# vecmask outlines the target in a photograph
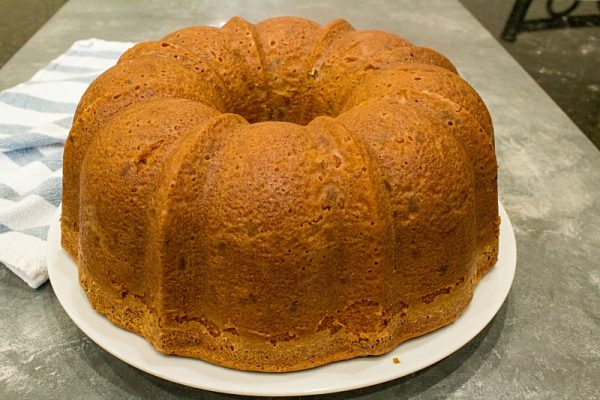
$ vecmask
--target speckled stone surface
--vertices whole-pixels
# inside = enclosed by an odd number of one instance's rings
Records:
[[[495,1],[483,0],[460,0],[496,38],[499,42],[526,70],[534,79],[567,114],[600,150],[600,26],[574,27],[520,33],[514,43],[502,40],[501,35],[516,0]],[[525,20],[549,18],[545,0],[536,0],[531,2]],[[580,2],[572,15],[600,15],[600,0]],[[564,10],[574,2],[566,0],[555,0],[553,6],[555,10]]]
[[[513,288],[502,308],[486,329],[460,350],[435,365],[410,376],[370,388],[323,397],[336,399],[347,398],[376,399],[406,398],[427,399],[599,398],[600,350],[600,153],[594,146],[477,21],[456,1],[440,0],[421,2],[407,0],[390,2],[332,1],[306,2],[256,0],[248,3],[211,1],[195,2],[178,0],[142,5],[132,2],[70,0],[0,72],[1,89],[23,81],[76,40],[94,36],[106,39],[133,41],[156,38],[183,25],[217,23],[237,14],[255,22],[274,15],[301,15],[323,23],[336,17],[346,18],[358,28],[376,28],[395,32],[421,45],[437,48],[451,58],[465,77],[479,91],[491,110],[495,125],[500,169],[500,197],[514,224],[518,247],[517,272]],[[230,398],[230,396],[187,388],[153,377],[125,364],[96,346],[72,323],[55,298],[49,283],[34,291],[5,268],[0,269],[0,399],[200,398],[205,399]]]
[[[4,65],[19,48],[68,0],[45,0],[41,2],[38,0],[0,0],[0,67]]]

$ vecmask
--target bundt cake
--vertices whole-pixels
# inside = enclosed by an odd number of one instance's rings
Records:
[[[79,103],[65,148],[62,220],[62,245],[78,263],[80,282],[94,308],[117,325],[144,336],[162,353],[194,357],[227,367],[260,371],[289,371],[310,368],[338,360],[385,353],[402,342],[453,322],[469,304],[476,283],[496,262],[498,246],[497,171],[491,118],[481,98],[457,73],[450,61],[434,50],[418,47],[389,32],[356,30],[342,19],[321,26],[303,18],[279,17],[254,25],[236,16],[219,29],[200,25],[175,31],[159,41],[138,43],[92,83]]]

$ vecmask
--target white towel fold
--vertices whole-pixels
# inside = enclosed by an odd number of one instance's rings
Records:
[[[62,162],[63,145],[71,125],[74,111],[87,86],[102,72],[114,64],[123,52],[131,47],[133,43],[104,41],[96,39],[76,41],[70,49],[35,74],[31,80],[0,93],[0,261],[32,287],[37,288],[48,279],[46,260],[46,238],[50,222],[61,200]]]

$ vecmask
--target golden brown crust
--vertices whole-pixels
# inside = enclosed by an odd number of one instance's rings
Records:
[[[301,18],[288,18],[280,17],[266,20],[256,25],[257,39],[257,46],[261,49],[264,59],[264,68],[263,73],[268,84],[268,95],[259,117],[249,122],[278,120],[289,121],[304,125],[311,121],[315,116],[307,82],[309,77],[305,70],[306,61],[310,54],[319,29],[317,24],[309,20]],[[281,32],[287,32],[283,36]]]
[[[417,47],[391,33],[355,30],[346,21],[336,20],[322,27],[307,19],[283,17],[253,25],[235,16],[223,28],[191,27],[176,31],[160,41],[139,43],[124,54],[117,65],[93,82],[81,101],[65,148],[62,222],[63,246],[78,262],[80,281],[92,305],[114,323],[146,337],[160,352],[194,357],[237,369],[277,372],[304,369],[343,359],[384,353],[406,340],[429,332],[456,320],[470,302],[476,283],[495,264],[498,247],[497,179],[491,119],[483,102],[444,56],[430,49]]]
[[[81,166],[90,144],[96,136],[98,130],[106,124],[114,114],[134,104],[158,98],[184,98],[206,103],[219,109],[224,109],[220,97],[209,81],[203,79],[205,75],[196,73],[173,59],[149,55],[145,55],[135,59],[121,62],[98,77],[91,85],[82,98],[79,107],[81,111],[74,121],[65,148],[63,159],[65,166],[63,170],[63,199],[61,224],[64,235],[62,243],[74,258],[77,258],[77,233],[79,229],[80,177]]]
[[[475,118],[489,136],[493,138],[493,131],[492,122],[487,108],[480,97],[474,89],[458,75],[438,66],[429,64],[402,64],[392,69],[386,69],[375,71],[366,76],[362,82],[351,92],[343,107],[345,111],[365,101],[387,96],[402,96],[402,93],[408,90],[435,95],[443,99],[447,99],[466,110],[471,117]]]
[[[225,327],[219,335],[215,335],[210,321],[183,319],[171,326],[160,326],[156,312],[149,307],[144,299],[129,295],[123,297],[116,288],[99,285],[80,271],[79,275],[81,284],[93,307],[118,326],[144,336],[162,353],[193,357],[223,366],[242,370],[268,372],[287,372],[312,368],[332,362],[364,356],[384,354],[406,340],[431,332],[456,320],[468,306],[476,280],[461,283],[448,294],[435,299],[428,310],[417,310],[410,314],[400,314],[391,319],[386,329],[374,336],[348,334],[340,330],[321,329],[310,337],[295,341],[284,341],[254,340],[243,338],[231,327]],[[315,351],[318,347],[322,352]]]
[[[154,280],[161,278],[150,266],[146,267],[146,249],[148,233],[148,220],[155,219],[160,210],[152,199],[159,189],[165,165],[189,133],[207,121],[218,116],[219,112],[198,102],[181,99],[163,99],[139,103],[128,108],[111,119],[110,124],[101,129],[91,144],[81,168],[81,198],[95,200],[83,203],[80,210],[81,226],[80,242],[81,256],[78,264],[81,271],[95,278],[97,284],[111,286],[114,282],[123,284],[122,296],[130,295],[152,300],[156,294]],[[126,285],[128,281],[136,284]]]
[[[197,55],[186,49],[175,44],[164,41],[156,41],[154,42],[142,42],[134,46],[128,50],[120,57],[119,62],[120,63],[136,60],[142,57],[150,56],[164,58],[182,65],[193,71],[206,85],[205,91],[211,96],[207,101],[218,107],[219,110],[224,111],[227,105],[225,100],[231,97],[228,87],[225,85],[219,72],[215,70]]]
[[[259,116],[263,114],[263,105],[268,98],[267,94],[269,91],[268,85],[269,81],[265,76],[264,67],[264,54],[257,39],[258,35],[256,27],[240,17],[233,17],[223,26],[223,31],[228,33],[231,37],[231,50],[239,59],[239,63],[246,66],[240,73],[242,74],[240,78],[243,83],[242,85],[232,90],[233,95],[229,97],[230,100],[228,110],[244,110],[244,116],[250,121],[256,121]]]

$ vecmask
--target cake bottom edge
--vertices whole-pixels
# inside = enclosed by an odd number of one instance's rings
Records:
[[[274,343],[267,341],[246,340],[236,332],[220,331],[216,333],[199,321],[188,321],[181,323],[168,320],[152,306],[147,305],[143,297],[106,288],[98,284],[79,269],[80,283],[94,309],[103,315],[116,325],[146,338],[156,350],[164,354],[196,358],[221,366],[241,370],[267,372],[288,372],[313,368],[334,362],[358,357],[382,355],[392,350],[401,343],[436,330],[453,322],[460,317],[471,301],[474,289],[479,281],[495,263],[493,246],[478,257],[477,265],[471,277],[467,277],[449,293],[438,296],[428,304],[418,304],[393,316],[383,330],[361,334],[324,330],[305,337]]]

